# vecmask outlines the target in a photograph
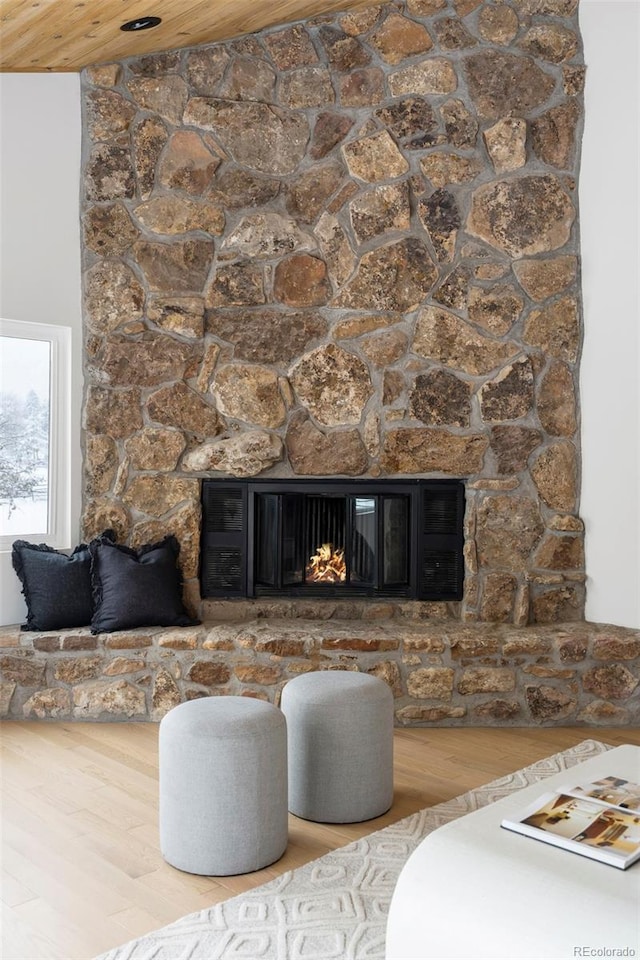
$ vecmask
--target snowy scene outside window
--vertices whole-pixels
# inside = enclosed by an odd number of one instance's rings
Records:
[[[34,340],[2,337],[0,368],[0,533],[4,535],[46,533],[48,526],[50,370],[50,343]]]
[[[0,541],[6,544],[17,537],[52,543],[60,539],[60,519],[65,512],[64,500],[68,492],[68,435],[65,430],[68,413],[68,358],[70,347],[70,331],[66,327],[6,320],[0,320]]]

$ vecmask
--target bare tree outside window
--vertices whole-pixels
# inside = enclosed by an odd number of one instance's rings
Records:
[[[50,420],[51,344],[47,341],[1,336],[0,344],[0,535],[46,534],[48,530]]]

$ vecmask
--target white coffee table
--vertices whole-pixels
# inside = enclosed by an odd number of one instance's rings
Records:
[[[402,870],[392,898],[387,927],[386,960],[443,960],[449,958],[472,960],[507,958],[514,960],[571,960],[576,957],[614,957],[616,952],[598,954],[595,950],[627,950],[627,956],[640,958],[640,861],[624,871],[499,827],[506,814],[516,813],[544,792],[613,774],[640,783],[640,747],[623,745],[438,828],[419,845]],[[595,952],[578,952],[582,947]]]

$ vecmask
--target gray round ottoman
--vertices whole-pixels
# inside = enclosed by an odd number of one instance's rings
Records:
[[[346,671],[320,671],[301,675],[287,683],[282,692],[281,708],[287,719],[289,767],[289,811],[299,817],[316,822],[351,823],[378,817],[389,809],[393,799],[393,696],[387,684],[371,675]]]
[[[288,840],[286,725],[282,712],[273,705],[251,698],[223,696],[203,698],[181,704],[169,711],[161,721],[159,735],[159,801],[160,847],[164,859],[173,866],[190,873],[214,876],[234,875],[258,870],[279,859],[284,853]]]

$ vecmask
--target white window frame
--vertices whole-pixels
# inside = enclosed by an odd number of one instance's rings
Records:
[[[48,342],[50,349],[48,502],[48,530],[25,534],[17,533],[0,537],[0,551],[9,550],[14,540],[21,539],[36,543],[43,542],[55,548],[65,549],[70,546],[71,491],[70,487],[71,467],[71,365],[72,331],[69,326],[20,321],[0,318],[0,336]]]

